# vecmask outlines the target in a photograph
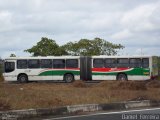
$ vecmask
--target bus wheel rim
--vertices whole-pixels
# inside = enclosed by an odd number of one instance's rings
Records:
[[[66,78],[67,82],[71,82],[72,80],[72,76],[70,75],[69,74]]]

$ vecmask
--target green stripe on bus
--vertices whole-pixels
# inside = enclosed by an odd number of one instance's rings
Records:
[[[52,76],[57,75],[63,75],[67,73],[71,73],[75,75],[80,75],[80,71],[64,70],[48,70],[50,71],[45,71],[39,74],[39,76],[50,76],[54,75]]]
[[[129,71],[124,71],[110,72],[105,72],[107,73],[103,72],[92,72],[92,75],[118,75],[116,74],[121,72],[124,73],[128,75],[138,75],[149,76],[150,70],[148,69],[139,68],[135,68]]]
[[[149,76],[150,70],[149,69],[139,68],[135,68],[133,69],[128,71],[124,71],[110,72],[92,72],[92,75],[118,75],[116,74],[122,72],[127,74],[128,75],[138,75]],[[59,75],[63,75],[67,73],[71,73],[75,75],[80,75],[80,71],[68,70],[47,70],[49,71],[45,71],[39,74],[39,76],[50,76]]]

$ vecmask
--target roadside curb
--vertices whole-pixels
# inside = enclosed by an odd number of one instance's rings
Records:
[[[99,104],[94,104],[76,105],[62,107],[52,108],[33,109],[21,110],[14,110],[2,112],[0,112],[0,119],[5,120],[15,120],[25,118],[38,117],[48,115],[56,115],[54,116],[61,115],[65,115],[74,114],[74,115],[79,113],[88,112],[100,111],[115,110],[124,110],[136,108],[147,107],[151,107],[160,106],[160,101],[144,100],[142,101],[128,101],[115,103]]]

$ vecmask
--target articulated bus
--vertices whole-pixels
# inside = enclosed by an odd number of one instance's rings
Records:
[[[17,81],[21,83],[24,83],[29,81],[52,80],[59,80],[67,82],[72,82],[75,80],[82,80],[86,81],[103,80],[147,80],[152,79],[158,76],[158,57],[154,56],[89,56],[48,56],[46,57],[12,57],[5,59],[4,68],[4,72],[3,74],[5,81]]]

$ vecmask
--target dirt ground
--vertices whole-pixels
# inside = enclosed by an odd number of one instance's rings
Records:
[[[103,81],[99,83],[91,84],[87,83],[87,84],[82,81],[76,81],[72,83],[36,83],[34,82],[25,84],[11,83],[4,83],[1,77],[0,80],[0,111],[4,110],[17,109],[41,108],[46,108],[69,105],[82,104],[107,103],[133,100],[142,100],[147,99],[156,100],[160,100],[160,80],[148,81],[120,81]]]

